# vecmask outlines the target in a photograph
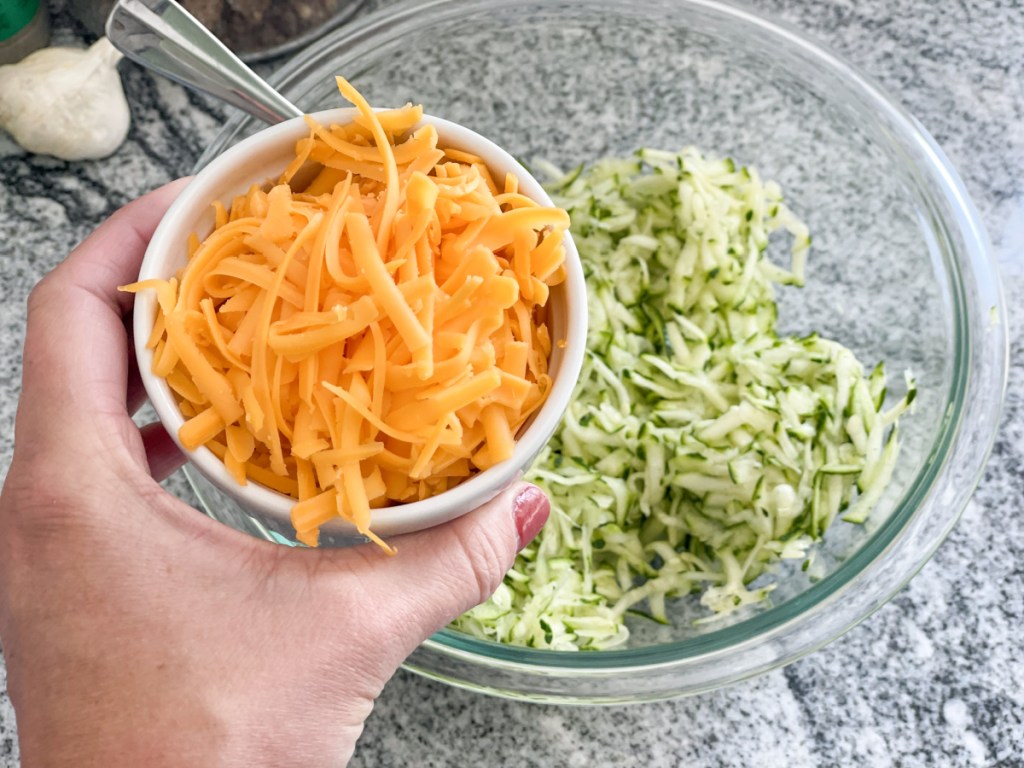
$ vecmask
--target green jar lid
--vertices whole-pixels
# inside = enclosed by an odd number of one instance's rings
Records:
[[[0,0],[0,41],[10,38],[27,26],[38,11],[39,0]]]

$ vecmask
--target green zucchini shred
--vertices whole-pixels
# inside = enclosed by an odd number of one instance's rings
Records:
[[[801,560],[806,571],[814,554],[808,551],[836,519],[864,523],[891,478],[898,454],[897,420],[910,406],[917,389],[908,373],[904,397],[884,411],[887,375],[881,362],[869,374],[849,349],[814,332],[801,338],[777,336],[774,284],[802,286],[811,233],[785,205],[778,185],[762,181],[755,169],[708,157],[691,148],[676,153],[641,148],[630,158],[610,159],[561,175],[548,186],[557,204],[566,207],[587,278],[590,315],[588,351],[574,398],[555,436],[525,477],[546,490],[553,504],[549,523],[523,553],[495,596],[452,623],[455,629],[498,642],[557,650],[602,650],[628,642],[627,614],[666,623],[665,599],[697,592],[708,613],[701,623],[768,599],[773,584],[750,585],[781,559]],[[771,236],[784,233],[793,238],[788,269],[770,262],[764,254]]]

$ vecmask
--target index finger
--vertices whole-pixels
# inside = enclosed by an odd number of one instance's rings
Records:
[[[127,414],[125,405],[129,351],[122,317],[131,305],[132,296],[118,292],[117,287],[136,278],[148,242],[166,211],[187,181],[179,180],[162,187],[118,210],[36,286],[30,297],[17,432],[42,437],[53,423],[96,425],[96,417]]]
[[[66,260],[52,271],[44,280],[52,282],[55,290],[75,288],[83,289],[111,306],[121,316],[131,307],[133,296],[117,290],[119,286],[131,282],[137,277],[144,254],[155,229],[174,200],[189,182],[187,177],[169,183],[129,203],[117,211],[77,247],[73,250]]]

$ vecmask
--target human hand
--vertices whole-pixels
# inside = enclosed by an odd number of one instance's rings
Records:
[[[393,539],[401,554],[388,559],[373,545],[340,550],[293,549],[256,540],[211,520],[165,492],[157,482],[184,460],[158,423],[139,430],[129,416],[144,400],[123,320],[132,299],[115,288],[135,279],[146,243],[181,186],[180,182],[164,187],[117,212],[35,288],[31,296],[14,456],[0,500],[0,625],[24,766],[334,766],[346,763],[377,695],[405,657],[427,636],[491,594],[513,562],[516,550],[534,536],[548,515],[548,502],[537,487],[521,483],[481,508],[442,527]]]

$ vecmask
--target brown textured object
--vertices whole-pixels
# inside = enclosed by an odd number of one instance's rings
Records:
[[[349,18],[363,4],[364,0],[296,0],[289,2],[266,0],[181,0],[181,4],[230,48],[243,58],[258,59],[286,52],[303,40],[318,36]],[[114,4],[113,0],[69,0],[70,8],[92,33],[101,35],[107,16]]]
[[[218,25],[211,28],[229,47],[242,51],[260,50],[278,47],[324,24],[351,4],[346,0],[301,0],[297,2],[273,3],[268,0],[226,0],[224,11]]]
[[[183,4],[203,25],[212,30],[219,22],[223,14],[224,4],[223,0],[189,0]]]

